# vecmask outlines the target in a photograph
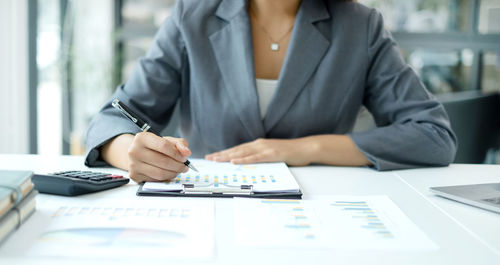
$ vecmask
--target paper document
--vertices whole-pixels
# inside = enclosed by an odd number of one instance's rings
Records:
[[[267,199],[263,200],[251,199],[244,199],[234,198],[235,228],[236,243],[248,246],[290,248],[288,247],[307,248],[323,248],[327,247],[328,239],[326,235],[322,233],[321,228],[320,220],[315,208],[309,201],[295,200],[275,200]]]
[[[330,248],[350,250],[368,249],[385,250],[407,250],[414,251],[435,250],[439,247],[431,241],[387,196],[341,196],[337,197],[326,197],[320,200],[270,200],[234,199],[235,223],[235,231],[236,241],[242,245],[263,247]]]
[[[196,187],[231,188],[231,187],[238,188],[244,185],[252,185],[253,191],[270,193],[275,192],[295,192],[299,191],[299,186],[291,173],[285,163],[264,163],[258,164],[236,165],[224,162],[215,162],[199,159],[194,159],[190,161],[198,168],[199,173],[191,170],[186,173],[182,173],[174,179],[168,182],[148,182],[144,184],[143,190],[156,191],[179,191],[183,190],[183,184],[192,184]]]
[[[213,257],[214,247],[214,207],[212,201],[195,201],[171,200],[152,203],[143,201],[111,200],[100,200],[95,203],[89,204],[54,204],[48,226],[37,238],[26,254],[30,256],[49,256],[70,258],[83,257],[155,259],[167,260],[172,258],[187,259],[205,259]]]

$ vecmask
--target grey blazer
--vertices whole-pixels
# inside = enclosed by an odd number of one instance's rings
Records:
[[[356,3],[331,0],[303,0],[298,12],[276,91],[264,119],[260,117],[256,88],[251,30],[246,0],[178,0],[171,16],[162,25],[147,55],[141,59],[130,79],[116,90],[112,98],[117,98],[146,118],[158,132],[168,124],[176,103],[180,103],[180,136],[186,138],[195,158],[259,138],[278,138],[287,139],[320,134],[348,134],[378,170],[385,170],[424,166],[448,165],[454,159],[457,141],[442,105],[426,90],[413,70],[404,62],[392,37],[384,28],[382,17],[377,11]],[[104,164],[99,155],[99,147],[119,134],[139,132],[138,128],[119,114],[108,102],[94,118],[88,131],[86,145],[87,149],[86,164],[90,166],[100,166]],[[378,127],[367,132],[351,133],[361,106],[366,107],[373,115]]]

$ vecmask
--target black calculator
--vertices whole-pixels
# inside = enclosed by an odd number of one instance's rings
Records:
[[[48,174],[35,174],[32,178],[32,182],[34,183],[35,187],[40,193],[44,193],[69,196],[74,196],[109,189],[117,187],[128,183],[129,179],[119,175],[98,172],[84,171],[64,171]]]

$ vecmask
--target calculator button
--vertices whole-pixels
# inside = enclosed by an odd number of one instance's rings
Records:
[[[112,180],[113,179],[116,179],[123,178],[123,176],[119,175],[111,175]]]
[[[90,176],[94,178],[99,178],[109,176],[106,174],[94,174]]]

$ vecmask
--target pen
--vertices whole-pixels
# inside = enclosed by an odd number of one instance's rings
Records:
[[[119,110],[123,115],[135,124],[144,132],[150,132],[159,135],[159,133],[157,133],[152,130],[150,125],[148,124],[143,120],[128,107],[121,102],[117,99],[112,100],[112,106]],[[184,165],[197,172],[199,172],[191,163],[188,159],[184,163]]]

